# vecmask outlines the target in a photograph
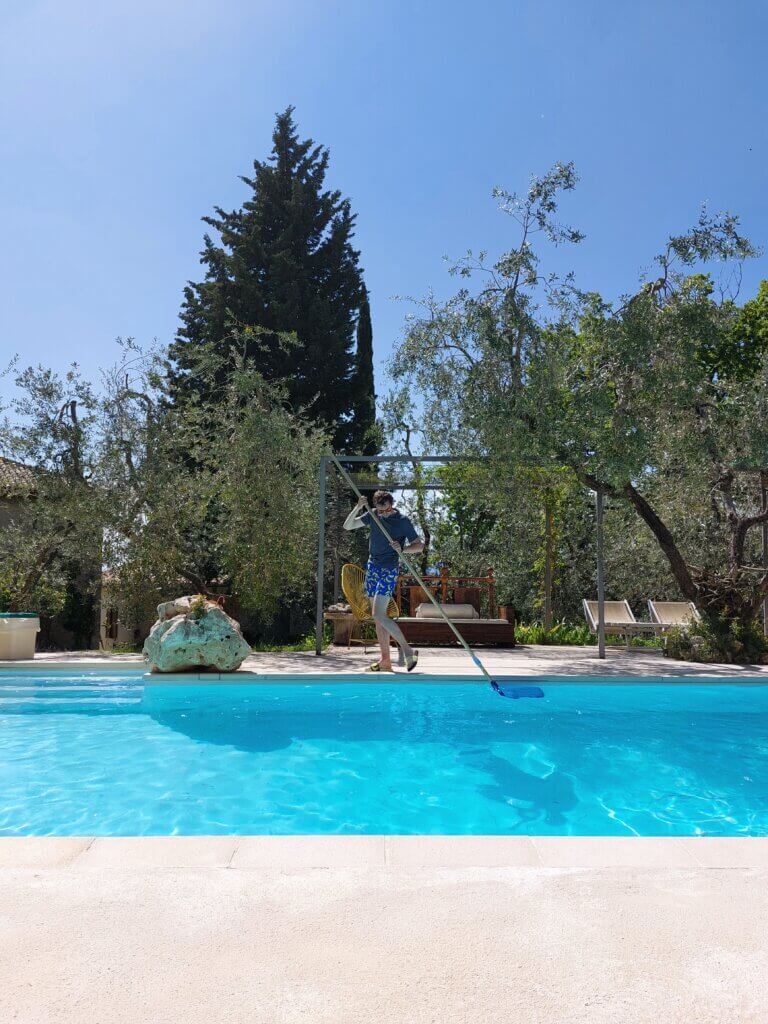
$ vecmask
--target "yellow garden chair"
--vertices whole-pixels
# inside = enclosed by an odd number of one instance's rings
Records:
[[[365,636],[364,626],[373,624],[370,601],[364,591],[365,570],[357,564],[347,563],[342,566],[341,573],[341,587],[344,595],[350,606],[354,619],[353,626],[349,637],[348,648],[353,641],[362,643],[367,653],[367,640]],[[391,599],[386,613],[393,618],[398,617],[400,613],[397,603]],[[356,627],[360,633],[360,637],[353,637]]]

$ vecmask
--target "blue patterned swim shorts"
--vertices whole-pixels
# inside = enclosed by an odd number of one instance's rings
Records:
[[[394,593],[399,570],[397,566],[392,568],[379,565],[369,560],[367,564],[364,587],[365,593],[369,598],[380,595],[389,596]]]

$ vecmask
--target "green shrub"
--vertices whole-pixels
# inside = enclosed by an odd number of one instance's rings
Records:
[[[254,643],[251,651],[263,653],[291,653],[310,652],[315,650],[315,636],[313,632],[295,642],[286,644]],[[332,638],[332,629],[327,622],[323,629],[322,649],[324,650],[330,645]]]
[[[67,590],[66,581],[62,575],[58,576],[52,572],[43,575],[35,587],[30,591],[24,590],[22,582],[27,574],[28,566],[21,564],[10,564],[10,560],[0,563],[0,612],[12,611],[35,612],[44,616],[54,616],[60,613],[65,606]]]
[[[115,654],[126,654],[141,653],[143,647],[143,643],[125,642],[115,642],[110,649],[110,653]]]
[[[703,663],[729,663],[758,664],[768,661],[768,639],[764,636],[757,620],[747,624],[732,619],[709,617],[684,628],[676,627],[669,632],[664,653],[671,658]]]
[[[548,632],[541,621],[528,624],[520,623],[515,625],[515,633],[517,641],[522,644],[570,646],[593,646],[597,644],[597,637],[591,633],[585,624],[571,624],[564,622],[556,622]],[[664,642],[657,637],[633,637],[629,646],[659,648]],[[605,643],[610,646],[625,646],[624,637],[608,636]]]
[[[204,595],[198,594],[191,600],[189,607],[188,617],[196,621],[201,619],[205,616],[206,612],[207,599]]]
[[[574,645],[583,646],[590,643],[590,635],[587,626],[574,625],[563,622],[554,623],[550,630],[546,629],[542,622],[534,622],[529,624],[520,623],[516,625],[515,630],[516,639],[521,643],[539,645]]]

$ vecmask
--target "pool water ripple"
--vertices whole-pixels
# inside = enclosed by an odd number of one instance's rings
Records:
[[[146,686],[140,675],[67,677],[38,675],[0,676],[0,835],[111,835],[348,833],[373,834],[768,835],[768,686],[714,683],[566,683],[537,678],[545,699],[516,702],[513,709],[481,683],[309,682]]]

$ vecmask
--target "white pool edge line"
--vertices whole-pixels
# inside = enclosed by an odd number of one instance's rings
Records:
[[[768,837],[681,837],[372,835],[352,836],[326,835],[247,835],[231,836],[79,837],[0,837],[0,870],[99,870],[136,871],[166,869],[239,869],[281,874],[317,870],[347,872],[374,871],[391,873],[526,869],[557,870],[645,869],[651,871],[718,869],[768,869]]]
[[[391,674],[329,670],[320,672],[267,672],[244,668],[231,673],[199,672],[177,673],[150,673],[144,665],[109,662],[56,663],[0,662],[0,685],[4,677],[58,676],[73,678],[107,676],[129,676],[140,680],[144,686],[201,686],[224,683],[230,685],[286,685],[389,684],[475,684],[486,685],[483,676],[478,674],[432,671],[399,672]],[[492,674],[503,683],[520,686],[541,684],[549,686],[570,685],[657,685],[676,684],[768,686],[768,674],[752,675],[720,674],[716,671],[692,675],[658,672],[640,675],[603,674],[587,675],[582,672],[573,675],[543,670],[524,674],[507,673],[502,668]]]

